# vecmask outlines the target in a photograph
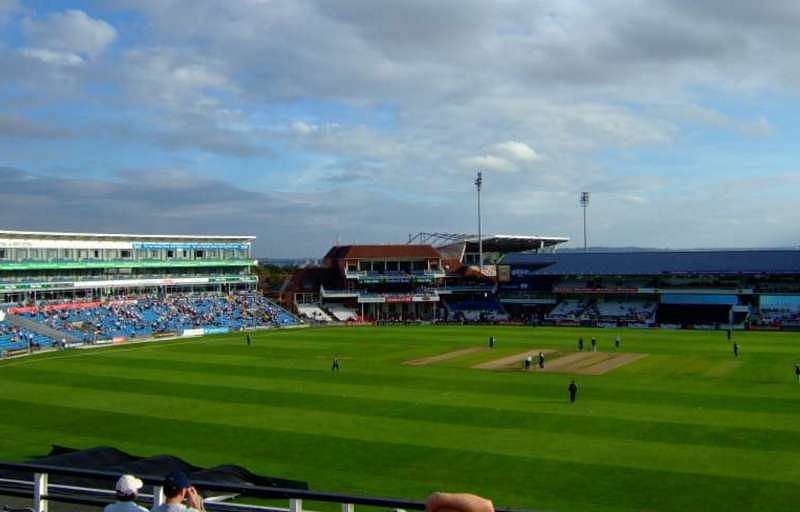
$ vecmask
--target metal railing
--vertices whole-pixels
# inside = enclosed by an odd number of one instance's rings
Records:
[[[118,472],[100,471],[30,463],[0,462],[0,470],[34,475],[32,481],[16,479],[0,478],[0,496],[32,497],[32,512],[48,512],[48,502],[54,502],[97,507],[103,507],[114,500],[113,484],[122,475]],[[299,489],[257,486],[253,485],[236,485],[201,481],[192,481],[193,485],[201,491],[217,491],[224,496],[205,499],[205,509],[212,512],[303,512],[303,500],[341,504],[341,512],[354,512],[355,505],[392,509],[425,510],[425,502],[383,497],[358,496]],[[145,484],[151,486],[152,492],[139,495],[139,502],[156,506],[164,502],[163,487],[163,477],[136,475]],[[102,489],[49,483],[50,475],[55,475],[90,478],[109,482],[108,488]],[[272,500],[288,500],[288,508],[232,503],[223,500],[241,497]],[[495,512],[522,512],[504,508],[497,508]]]

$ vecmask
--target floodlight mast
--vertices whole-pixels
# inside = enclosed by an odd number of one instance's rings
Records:
[[[481,200],[480,202],[482,183],[482,172],[478,170],[477,177],[474,183],[476,187],[477,193],[477,203],[478,225],[478,235],[479,257],[479,267],[482,274],[483,272],[483,253],[482,249],[481,216]]]
[[[588,251],[587,223],[587,211],[589,204],[590,200],[590,196],[589,192],[582,192],[580,198],[580,204],[583,209],[583,231],[584,247],[584,251]]]

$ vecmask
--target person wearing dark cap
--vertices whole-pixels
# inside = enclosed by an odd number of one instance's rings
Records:
[[[166,502],[153,508],[151,512],[205,512],[202,498],[193,486],[185,473],[181,472],[175,472],[168,475],[163,482],[163,490]],[[188,506],[182,503],[187,500]]]
[[[115,486],[116,502],[108,505],[104,508],[104,512],[147,512],[147,509],[135,503],[139,491],[144,484],[141,480],[132,475],[127,474],[120,477]]]

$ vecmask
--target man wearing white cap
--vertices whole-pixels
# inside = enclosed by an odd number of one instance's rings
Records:
[[[142,507],[135,503],[139,490],[143,486],[143,482],[134,476],[126,474],[120,477],[115,488],[117,501],[105,507],[104,512],[148,512],[146,508]]]

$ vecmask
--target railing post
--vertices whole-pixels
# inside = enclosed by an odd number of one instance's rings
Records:
[[[47,512],[48,508],[48,504],[46,498],[48,490],[48,473],[34,473],[34,491],[33,500],[34,498],[33,508],[34,512]]]
[[[153,485],[153,507],[157,507],[165,502],[165,499],[163,491],[163,487],[158,485]]]
[[[342,503],[341,506],[341,512],[354,512],[354,504],[350,503]]]
[[[303,512],[302,499],[290,499],[290,512]]]

